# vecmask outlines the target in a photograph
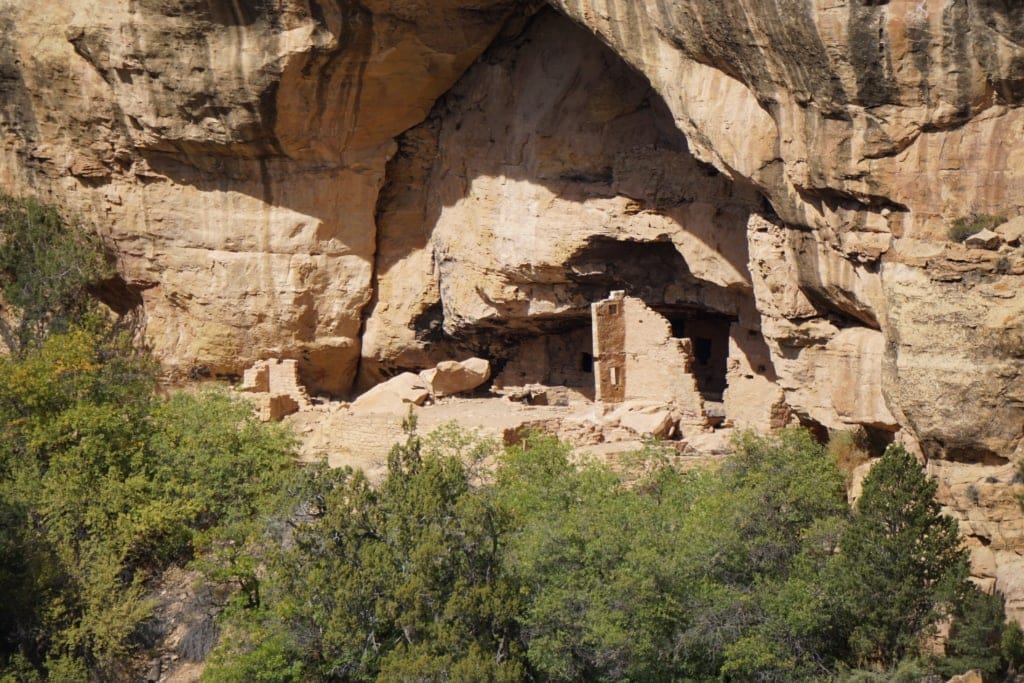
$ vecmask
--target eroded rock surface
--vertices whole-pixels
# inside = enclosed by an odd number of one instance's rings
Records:
[[[304,380],[315,390],[344,393],[353,381],[359,356],[361,315],[370,298],[376,240],[375,205],[395,136],[418,122],[492,40],[515,3],[511,0],[409,3],[288,0],[274,4],[189,0],[142,2],[41,4],[7,1],[0,6],[4,43],[0,50],[0,184],[6,192],[44,194],[98,226],[115,252],[130,294],[145,306],[147,339],[168,367],[182,374],[238,374],[251,361],[268,354],[299,359]]]

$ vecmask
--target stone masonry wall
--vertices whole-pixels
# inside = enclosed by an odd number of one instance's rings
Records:
[[[597,401],[607,403],[617,403],[625,400],[626,374],[625,352],[626,343],[624,303],[624,292],[618,291],[612,293],[608,299],[593,304],[592,311],[594,350],[595,396]]]
[[[673,338],[671,327],[667,320],[639,299],[625,296],[623,292],[613,292],[609,298],[593,305],[596,399],[606,403],[629,401],[655,401],[674,404],[688,421],[702,422],[704,415],[704,406],[693,371],[693,357],[690,340]]]

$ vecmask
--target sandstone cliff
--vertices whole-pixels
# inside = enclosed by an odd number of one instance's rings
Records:
[[[1019,484],[1004,471],[1024,450],[1024,252],[1019,245],[977,250],[948,240],[947,226],[965,214],[1024,215],[1024,15],[1007,0],[754,1],[506,0],[289,0],[243,3],[220,0],[119,0],[103,3],[0,1],[0,188],[49,197],[99,229],[116,255],[123,282],[110,289],[113,305],[142,308],[145,337],[170,370],[180,375],[235,374],[259,357],[293,357],[311,390],[337,395],[454,356],[483,355],[500,366],[547,349],[537,363],[569,363],[588,333],[589,304],[620,288],[643,299],[678,325],[698,326],[729,349],[716,392],[736,423],[762,427],[792,418],[818,430],[861,427],[880,443],[900,439],[937,464],[949,506],[967,520],[971,542],[992,556],[983,573],[1008,590],[1024,533],[1020,510],[1000,503],[997,524],[985,522],[985,500],[1004,500]],[[983,494],[962,494],[976,480]]]

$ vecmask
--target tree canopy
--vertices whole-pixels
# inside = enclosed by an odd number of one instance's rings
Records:
[[[962,548],[956,520],[943,515],[935,498],[936,482],[926,477],[916,459],[902,447],[890,448],[872,468],[863,485],[863,493],[856,503],[856,513],[841,538],[838,571],[847,612],[854,626],[850,636],[852,649],[860,663],[888,667],[918,650],[923,636],[932,632],[939,623],[952,615],[955,606],[963,601],[969,588],[967,551]]]
[[[17,655],[52,676],[114,678],[122,675],[138,633],[153,608],[146,595],[148,581],[173,562],[184,562],[235,522],[258,516],[263,499],[276,489],[278,476],[290,465],[291,438],[277,428],[256,423],[251,408],[220,394],[177,394],[167,400],[155,397],[151,362],[125,349],[112,349],[102,334],[78,328],[48,339],[19,359],[0,358],[0,581],[5,597],[0,603],[0,657]]]
[[[1,313],[13,353],[0,356],[0,679],[31,680],[41,677],[62,681],[127,679],[154,604],[148,594],[153,581],[168,565],[188,563],[195,555],[211,554],[253,526],[291,468],[292,438],[277,426],[257,423],[248,404],[239,404],[222,393],[157,394],[156,364],[137,349],[117,323],[86,299],[85,286],[104,271],[97,245],[74,226],[63,223],[55,210],[30,202],[0,201],[0,293],[8,308]]]
[[[1001,600],[980,595],[967,580],[954,522],[939,514],[931,481],[902,449],[888,451],[865,482],[865,495],[854,514],[846,503],[842,473],[807,432],[789,431],[766,437],[746,434],[736,442],[735,453],[716,471],[682,473],[669,466],[655,466],[641,479],[625,479],[603,465],[575,459],[569,446],[539,435],[507,449],[450,432],[443,438],[422,439],[413,433],[392,452],[385,481],[372,487],[358,471],[309,469],[291,484],[295,531],[279,535],[275,546],[265,552],[260,605],[239,604],[207,672],[208,680],[340,681],[401,680],[675,681],[680,680],[779,681],[834,680],[843,676],[925,675],[977,664],[994,673],[1005,669]],[[923,648],[939,619],[954,619],[949,658],[930,656]],[[494,476],[483,476],[474,463],[497,458]],[[642,456],[664,460],[652,446]]]

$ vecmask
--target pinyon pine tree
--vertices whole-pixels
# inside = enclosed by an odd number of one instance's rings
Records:
[[[863,494],[857,503],[855,517],[841,538],[837,566],[850,628],[850,646],[861,665],[889,669],[905,657],[914,655],[938,623],[950,615],[955,604],[962,600],[970,589],[967,552],[961,547],[956,520],[942,515],[935,498],[936,482],[925,475],[915,458],[900,446],[889,448],[864,481]]]

